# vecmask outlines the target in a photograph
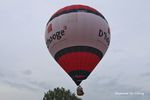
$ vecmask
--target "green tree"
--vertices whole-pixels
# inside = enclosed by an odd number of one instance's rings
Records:
[[[82,99],[77,97],[75,94],[70,92],[70,90],[65,90],[62,86],[61,88],[57,87],[58,88],[54,88],[53,92],[52,90],[50,90],[46,93],[44,95],[43,100],[82,100]]]

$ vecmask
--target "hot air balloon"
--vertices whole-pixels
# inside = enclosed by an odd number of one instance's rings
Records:
[[[104,55],[107,50],[110,43],[110,31],[108,23],[104,16],[94,8],[84,5],[70,5],[72,6],[67,6],[59,10],[55,13],[52,16],[49,20],[46,26],[45,37],[47,47],[50,53],[56,61],[69,76],[70,76],[77,86],[79,86],[81,82],[87,78],[99,62],[100,62]]]

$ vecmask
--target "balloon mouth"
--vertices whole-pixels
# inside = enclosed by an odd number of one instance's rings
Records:
[[[81,85],[79,84],[89,76],[90,72],[83,70],[75,70],[77,71],[72,71],[68,73],[69,75],[76,84],[77,85]]]
[[[73,80],[78,87],[81,83],[82,81],[82,80]]]

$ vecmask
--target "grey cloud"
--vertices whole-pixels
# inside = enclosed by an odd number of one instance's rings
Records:
[[[121,84],[119,83],[117,78],[113,78],[115,79],[111,79],[103,83],[99,83],[100,86],[105,89],[112,92],[123,91],[121,92],[135,91],[140,91],[141,89],[127,85]]]
[[[101,78],[97,78],[95,81],[97,80],[97,82],[94,83],[94,81],[91,83],[90,84],[88,88],[91,92],[95,92],[94,93],[93,95],[92,93],[90,98],[85,98],[88,99],[92,99],[93,97],[98,98],[94,100],[97,100],[103,99],[108,100],[149,100],[150,96],[148,93],[148,91],[144,90],[141,88],[133,86],[131,86],[128,84],[129,85],[119,83],[119,78],[109,78],[108,80],[108,78],[103,81],[99,81],[100,80],[104,80]],[[128,93],[128,95],[120,95],[116,93]]]
[[[144,94],[145,98],[150,98],[150,91],[144,91]],[[149,99],[144,99],[147,100]]]
[[[5,76],[1,71],[0,73],[0,82],[1,82],[15,88],[20,89],[26,89],[34,91],[39,89],[43,89],[41,90],[45,89],[49,89],[51,87],[49,83],[47,82],[42,81],[38,80],[40,81],[33,79],[32,79],[28,77],[29,78],[23,77],[19,78],[17,75],[13,76],[10,76],[6,74]],[[23,72],[22,70],[22,74],[27,75],[27,76],[32,74],[32,71],[28,70],[24,70]]]
[[[37,90],[37,89],[31,86],[24,83],[20,83],[15,81],[12,81],[8,80],[10,81],[7,80],[2,81],[6,84],[7,84],[12,87],[19,89],[26,89],[33,90]]]
[[[51,86],[51,85],[45,82],[38,81],[32,80],[33,81],[29,80],[25,82],[20,82],[16,80],[15,81],[11,80],[2,80],[2,82],[12,87],[19,89],[26,89],[30,90],[35,91],[39,89],[42,90],[46,90],[50,88]]]
[[[26,79],[26,78],[19,80],[21,79],[13,79],[15,80],[11,79],[9,79],[8,77],[0,81],[3,82],[1,83],[7,84],[12,87],[19,89],[26,89],[34,91],[39,89],[44,90],[46,90],[50,88],[52,86],[47,82],[34,80],[32,79]]]
[[[149,63],[147,63],[148,68],[150,65],[150,61]]]
[[[1,71],[0,73],[0,77],[4,77],[4,75]]]
[[[38,87],[39,88],[44,89],[48,89],[52,86],[51,85],[45,82],[32,80],[29,80],[28,83]]]
[[[142,77],[150,77],[150,72],[146,72],[140,75]]]
[[[33,74],[32,73],[32,71],[30,70],[25,70],[21,72],[23,73],[23,74],[28,76],[29,75]]]

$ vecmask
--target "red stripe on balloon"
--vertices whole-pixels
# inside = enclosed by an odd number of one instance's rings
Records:
[[[99,13],[97,10],[88,6],[82,5],[70,5],[72,6],[68,6],[61,9],[56,12],[53,16],[54,16],[62,12],[71,10],[75,10],[82,9],[89,10],[94,12]]]
[[[96,54],[88,52],[72,52],[65,54],[60,57],[57,61],[62,68],[68,73],[76,70],[84,70],[89,72],[93,72],[92,71],[96,66],[99,62],[101,60]]]
[[[48,33],[52,31],[52,25],[51,23],[48,27]]]

